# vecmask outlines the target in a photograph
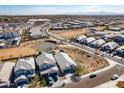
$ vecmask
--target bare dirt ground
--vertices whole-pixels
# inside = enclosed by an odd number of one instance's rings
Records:
[[[109,62],[108,64],[107,60],[104,59],[96,56],[97,55],[92,55],[85,52],[76,48],[68,46],[70,47],[67,46],[65,47],[66,46],[62,47],[63,46],[59,47],[64,50],[75,62],[83,66],[85,69],[82,73],[83,74],[84,74],[94,71],[101,69],[109,65]]]
[[[37,52],[35,49],[27,47],[19,47],[15,48],[3,49],[0,50],[0,60],[4,60],[16,58],[21,57],[30,56],[36,54]]]
[[[83,35],[89,32],[88,30],[84,29],[75,29],[73,30],[61,30],[51,31],[56,34],[57,34],[66,39],[69,39],[74,38],[78,36]]]
[[[41,43],[42,41],[43,43],[43,39],[40,39],[36,40],[27,41],[20,43],[20,47],[28,47],[26,46],[31,47],[33,46]]]

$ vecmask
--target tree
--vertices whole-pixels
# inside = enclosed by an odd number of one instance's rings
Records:
[[[38,88],[45,87],[47,84],[46,80],[41,78],[39,75],[35,75],[32,80],[28,87],[31,88]]]
[[[84,66],[82,67],[79,63],[75,68],[75,73],[74,74],[78,76],[79,76],[83,73],[81,72],[84,72],[85,67]]]

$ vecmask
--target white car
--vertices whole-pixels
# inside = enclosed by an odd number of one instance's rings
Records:
[[[112,74],[111,80],[115,80],[119,78],[120,77],[116,74],[114,74],[113,76]]]

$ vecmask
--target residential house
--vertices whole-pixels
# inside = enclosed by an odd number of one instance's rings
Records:
[[[89,37],[83,40],[83,44],[88,45],[92,42],[96,40],[94,37]]]
[[[4,36],[1,32],[0,35],[0,39],[4,39]]]
[[[92,42],[91,42],[89,46],[93,48],[98,48],[104,44],[106,43],[106,41],[102,39],[97,39],[99,40],[96,40]]]
[[[105,34],[107,35],[102,35],[104,36],[100,37],[106,41],[110,41],[114,39],[115,37],[115,35],[111,34],[113,35],[109,34]]]
[[[6,32],[4,33],[4,37],[5,39],[9,39],[14,38],[19,36],[19,33],[16,31],[13,32],[9,31],[11,32]]]
[[[85,35],[82,35],[80,36],[76,39],[77,40],[75,41],[80,43],[82,39],[83,40],[87,38]]]
[[[109,27],[108,30],[115,31],[120,31],[122,29],[119,27]]]
[[[9,87],[11,84],[12,78],[13,68],[15,64],[16,63],[10,62],[5,62],[4,64],[0,64],[1,65],[0,68],[0,80],[1,84],[0,82],[0,87]]]
[[[113,50],[119,46],[116,42],[109,42],[105,44],[101,47],[100,51],[103,51],[109,53],[113,51]]]
[[[39,72],[42,78],[43,77],[51,77],[49,76],[53,77],[57,76],[58,70],[56,63],[56,61],[53,56],[52,54],[47,53],[43,52],[42,54],[37,57],[37,59],[36,63],[39,68],[39,71],[41,72]]]
[[[55,58],[60,69],[63,74],[65,74],[73,72],[76,65],[76,63],[68,56],[69,55],[63,52],[58,52],[55,54]]]
[[[16,86],[20,86],[24,84],[28,84],[32,78],[35,74],[35,62],[33,57],[26,57],[28,58],[24,58],[18,59],[14,68],[14,73],[15,77],[14,82]]]
[[[119,35],[115,36],[114,41],[115,42],[119,44],[124,44],[124,35],[120,34],[122,35]]]
[[[120,47],[115,50],[114,55],[121,57],[124,57],[124,45]]]

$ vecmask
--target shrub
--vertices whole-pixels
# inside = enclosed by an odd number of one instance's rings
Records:
[[[85,68],[83,67],[81,66],[83,65],[78,64],[75,68],[75,73],[74,74],[78,76],[79,76],[83,73]]]
[[[35,75],[32,80],[28,87],[31,88],[36,88],[45,87],[47,84],[44,78],[43,80],[40,76],[36,75]]]
[[[115,85],[120,88],[124,88],[124,81],[117,81],[119,82]]]

